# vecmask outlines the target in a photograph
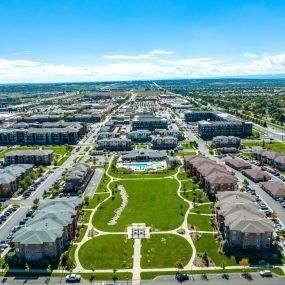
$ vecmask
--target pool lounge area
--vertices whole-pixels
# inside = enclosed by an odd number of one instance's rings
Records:
[[[138,162],[120,163],[119,162],[118,167],[121,167],[135,171],[156,171],[163,170],[167,168],[166,162],[165,161],[162,161],[158,162]]]

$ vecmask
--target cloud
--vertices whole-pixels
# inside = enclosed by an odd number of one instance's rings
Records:
[[[245,52],[244,52],[243,56],[246,57],[252,58],[256,58],[257,54],[255,54],[247,51]]]
[[[167,55],[175,53],[171,51],[161,50],[155,50],[148,52],[148,53],[136,55],[123,55],[119,54],[111,55],[104,55],[104,58],[112,60],[135,60],[152,59],[156,59],[158,58],[154,55]]]
[[[173,60],[160,59],[151,61],[147,60],[114,62],[100,65],[82,66],[74,66],[62,64],[53,64],[36,61],[19,59],[15,60],[5,59],[0,59],[0,83],[51,82],[94,81],[119,80],[154,79],[181,78],[200,78],[230,76],[255,75],[262,75],[285,74],[285,53],[274,55],[268,55],[257,59],[253,58],[248,62],[226,62],[222,60],[213,58],[188,58]],[[152,54],[160,54],[165,51],[152,51]]]

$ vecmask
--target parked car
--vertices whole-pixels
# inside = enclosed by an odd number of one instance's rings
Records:
[[[81,276],[76,274],[69,274],[71,275],[67,275],[66,278],[66,282],[73,283],[77,283],[81,281]]]
[[[260,275],[263,277],[272,277],[272,272],[268,270],[263,270],[265,271],[260,271]]]
[[[188,280],[189,280],[189,275],[185,273],[178,273],[175,275],[175,279],[179,282],[182,282]]]

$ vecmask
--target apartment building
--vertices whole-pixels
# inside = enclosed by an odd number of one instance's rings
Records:
[[[200,136],[204,139],[212,139],[217,136],[227,136],[246,137],[252,134],[252,122],[246,122],[228,114],[220,113],[213,111],[197,111],[193,110],[185,113],[185,121],[191,123],[198,123],[198,132]]]
[[[165,151],[161,151],[148,149],[138,149],[140,150],[135,150],[122,154],[122,156],[121,158],[123,162],[142,162],[155,161],[159,161],[163,160],[167,158],[167,154]]]
[[[212,142],[212,146],[215,148],[233,147],[238,148],[240,147],[240,138],[233,136],[216,136],[218,137],[214,137]]]
[[[60,123],[46,123],[29,125],[29,127],[24,129],[2,129],[0,133],[0,145],[13,145],[17,144],[24,145],[48,145],[55,144],[59,145],[64,144],[76,144],[80,137],[86,133],[86,127],[78,122],[62,122]]]
[[[209,195],[214,195],[218,192],[227,191],[233,191],[237,189],[238,185],[238,179],[233,175],[223,166],[218,164],[214,161],[206,157],[202,156],[184,156],[184,166],[186,171],[189,171],[191,176],[194,176],[201,182],[201,186],[205,189],[203,190]]]
[[[80,205],[78,198],[60,198],[58,199],[46,199],[42,200],[37,210],[33,216],[21,230],[16,233],[12,241],[15,247],[16,257],[18,264],[43,264],[48,265],[53,260],[61,255],[69,247],[71,240],[75,237]]]
[[[128,134],[128,138],[135,142],[147,142],[151,140],[151,132],[147,130],[136,130],[138,131],[133,131]]]
[[[253,151],[253,155],[255,159],[260,161],[263,163],[271,165],[275,167],[280,170],[285,170],[285,153],[281,153],[270,150],[259,148],[255,148]]]
[[[4,161],[5,165],[18,164],[32,164],[36,166],[43,165],[49,165],[53,163],[54,157],[53,150],[14,150],[5,155]]]
[[[89,180],[93,172],[89,164],[83,163],[78,163],[73,166],[74,167],[69,168],[65,176],[65,184],[64,191],[67,192],[75,192],[79,189],[84,187]]]
[[[111,138],[109,139],[102,139],[97,141],[97,149],[100,150],[119,151],[128,151],[132,149],[132,142],[130,139],[116,138]]]
[[[259,250],[268,249],[272,246],[273,231],[273,227],[270,221],[264,217],[263,213],[259,209],[251,195],[247,193],[239,192],[233,192],[221,192],[216,195],[217,200],[215,204],[216,212],[216,217],[220,231],[227,242],[230,248],[235,249]]]
[[[132,122],[132,129],[133,131],[140,130],[146,130],[153,131],[156,129],[167,129],[168,127],[168,123],[166,119],[163,119],[159,117],[157,117],[152,114],[141,114],[135,116]]]
[[[29,164],[19,164],[15,165],[11,165],[6,167],[2,169],[0,169],[0,198],[8,198],[12,196],[18,189],[19,185],[19,183],[25,176],[30,174],[33,168],[33,165]]]
[[[154,136],[152,139],[151,144],[152,142],[152,148],[154,149],[158,149],[171,150],[176,148],[178,144],[178,142],[177,138],[169,136],[162,137],[160,136]]]

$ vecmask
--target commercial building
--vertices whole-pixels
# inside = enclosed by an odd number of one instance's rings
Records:
[[[12,196],[12,194],[18,190],[19,183],[26,175],[30,174],[33,168],[33,165],[29,164],[19,164],[15,165],[11,165],[6,167],[2,169],[0,169],[0,198],[8,198]]]
[[[272,244],[273,227],[270,221],[266,219],[250,194],[241,192],[233,192],[221,192],[216,195],[217,200],[215,204],[216,212],[216,216],[220,231],[230,248],[238,248],[252,250],[256,250],[269,249]]]
[[[156,161],[160,161],[166,159],[167,155],[168,154],[164,151],[162,151],[147,149],[141,149],[139,150],[135,150],[122,154],[122,158],[121,156],[123,162],[141,162]]]
[[[4,161],[5,165],[18,164],[32,164],[37,166],[40,165],[50,165],[53,161],[54,159],[53,150],[14,150],[5,155]]]
[[[37,210],[31,219],[27,222],[26,226],[19,230],[15,235],[12,241],[15,247],[16,257],[18,264],[35,264],[48,265],[52,261],[59,258],[62,253],[69,247],[71,241],[75,236],[77,227],[77,223],[79,215],[79,202],[77,198],[62,198],[58,199],[48,199],[42,200]]]
[[[200,136],[204,139],[211,139],[217,136],[227,136],[246,137],[252,135],[252,123],[243,121],[231,115],[212,111],[196,111],[194,110],[189,112],[185,113],[185,121],[195,123],[193,122],[198,122],[198,132]]]
[[[146,130],[153,131],[156,129],[167,129],[168,125],[168,123],[166,119],[162,119],[153,115],[154,114],[143,114],[135,116],[132,122],[132,129],[133,131],[140,130]]]

